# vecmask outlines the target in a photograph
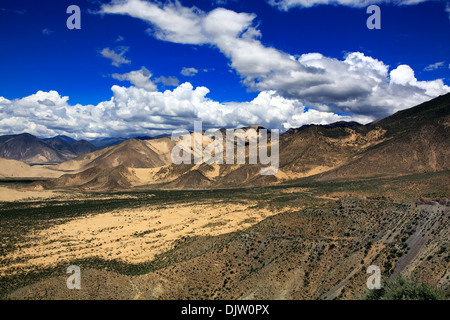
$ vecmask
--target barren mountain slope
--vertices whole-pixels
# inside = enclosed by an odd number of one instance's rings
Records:
[[[266,219],[246,229],[223,235],[184,237],[174,242],[173,248],[160,255],[150,264],[143,263],[126,267],[119,264],[97,261],[100,270],[89,270],[90,262],[76,262],[82,267],[84,283],[81,290],[69,290],[65,288],[66,275],[48,277],[32,285],[10,293],[8,297],[16,299],[106,299],[336,299],[353,299],[366,290],[367,267],[373,264],[380,267],[385,281],[388,277],[401,271],[406,275],[414,275],[428,284],[449,292],[449,211],[448,200],[430,200],[414,204],[407,204],[375,200],[341,200],[324,206],[286,211]],[[59,238],[60,232],[80,232],[75,229],[62,226],[51,234]],[[133,241],[145,241],[147,233],[141,232]],[[145,259],[145,251],[135,250],[132,254]],[[83,247],[79,247],[80,252],[96,254]],[[85,236],[99,237],[91,232]],[[107,240],[114,244],[114,236]]]
[[[59,172],[45,167],[39,166],[31,166],[23,162],[9,159],[0,158],[0,179],[19,178],[19,179],[36,178],[56,178],[61,176],[64,172]]]
[[[426,125],[411,133],[402,135],[398,138],[394,138],[385,143],[381,143],[368,150],[364,153],[354,155],[355,160],[349,162],[337,169],[326,173],[319,179],[348,178],[382,175],[394,176],[402,174],[441,171],[450,169],[450,140],[449,129],[439,123],[433,126]]]
[[[171,152],[177,141],[171,141],[170,137],[145,141],[133,139],[121,143],[77,158],[59,165],[54,169],[65,170],[69,174],[77,174],[91,168],[97,168],[94,176],[92,170],[82,176],[90,176],[90,180],[73,178],[73,181],[80,180],[81,184],[68,184],[64,181],[54,181],[53,187],[87,186],[91,189],[105,189],[108,185],[125,188],[148,185],[154,188],[206,188],[268,185],[287,182],[315,175],[316,179],[355,178],[378,176],[395,176],[405,174],[442,171],[450,169],[448,159],[450,155],[449,131],[450,127],[450,93],[413,108],[399,112],[389,117],[365,126],[354,123],[339,123],[326,126],[311,125],[290,130],[280,137],[280,167],[278,173],[273,176],[261,175],[262,164],[249,164],[248,154],[249,142],[246,137],[246,156],[245,164],[236,164],[236,154],[234,164],[207,164],[205,159],[199,164],[172,165]],[[105,178],[110,173],[117,173],[112,169],[118,166],[139,169],[139,174],[132,170],[122,170],[122,174]],[[260,127],[254,128],[245,128],[246,132],[259,132]],[[204,138],[201,145],[204,151],[209,142]],[[191,139],[191,155],[197,152]],[[95,179],[96,175],[101,175],[102,179]]]
[[[0,156],[4,158],[22,161],[29,163],[43,163],[62,162],[67,160],[64,155],[53,148],[50,145],[36,137],[26,133],[22,134],[5,136],[0,136]]]
[[[319,179],[349,178],[382,175],[394,175],[413,173],[442,171],[450,169],[450,93],[413,108],[402,111],[368,126],[368,130],[378,126],[384,129],[388,139],[367,149],[367,151],[354,154],[351,160],[337,169],[324,174]]]
[[[84,155],[56,166],[54,169],[68,171],[80,171],[94,167],[102,169],[114,167],[120,165],[133,168],[151,168],[163,166],[169,164],[170,159],[170,152],[175,143],[170,140],[170,137],[162,138],[157,141],[152,140],[146,141],[131,139],[115,145]]]
[[[34,164],[55,163],[59,163],[76,157],[82,154],[84,154],[98,149],[87,141],[76,141],[72,140],[68,141],[62,138],[58,138],[42,140],[28,133],[22,133],[24,134],[0,136],[0,156],[4,158],[16,160]]]

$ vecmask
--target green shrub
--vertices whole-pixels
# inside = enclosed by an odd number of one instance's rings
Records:
[[[445,295],[438,290],[429,286],[415,278],[407,279],[401,276],[393,281],[389,281],[385,282],[381,289],[375,290],[368,290],[362,299],[369,300],[445,300]]]

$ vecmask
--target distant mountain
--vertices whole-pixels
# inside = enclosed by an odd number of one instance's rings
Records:
[[[51,138],[42,138],[43,142],[44,141],[50,142],[58,140],[66,143],[71,144],[76,142],[78,141],[70,137],[63,135],[59,135]]]
[[[72,174],[66,174],[55,180],[44,183],[44,187],[48,188],[61,187],[79,187],[95,189],[105,189],[131,187],[140,183],[141,178],[137,176],[139,169],[148,170],[153,168],[158,170],[171,164],[171,151],[176,142],[172,141],[169,137],[159,139],[146,141],[131,139],[115,145],[101,149],[96,151],[76,158],[53,167],[52,169],[67,172],[75,172]],[[146,171],[143,175],[145,180],[150,174]]]
[[[277,174],[273,176],[263,176],[260,171],[262,164],[250,165],[247,157],[246,163],[241,165],[195,164],[176,165],[171,162],[171,151],[175,143],[169,137],[144,141],[131,139],[110,147],[90,153],[59,165],[55,169],[67,172],[65,176],[47,183],[44,187],[80,187],[91,189],[125,188],[139,186],[151,186],[155,188],[207,188],[268,185],[273,184],[288,183],[307,177],[319,180],[330,180],[342,178],[358,179],[366,177],[395,176],[407,174],[450,170],[450,93],[415,107],[401,111],[391,116],[368,125],[363,125],[353,122],[340,122],[328,125],[311,125],[291,130],[280,136],[280,166]],[[258,128],[254,126],[242,129],[247,130]]]
[[[125,141],[131,139],[143,140],[144,141],[163,138],[171,135],[167,134],[160,134],[162,135],[153,136],[149,136],[145,135],[137,136],[130,138],[117,137],[103,138],[98,138],[90,140],[89,141],[90,143],[99,148],[109,147],[114,145]]]
[[[147,136],[138,136],[134,137],[134,139],[141,140],[145,141],[155,139],[155,137]]]
[[[89,144],[90,143],[98,148],[102,148],[111,146],[127,140],[126,138],[95,138],[97,139],[93,139],[89,140]]]
[[[79,141],[63,136],[58,136],[53,138],[41,139],[32,135],[27,133],[21,134],[0,136],[0,157],[7,159],[11,159],[25,162],[31,164],[60,163],[74,158],[81,155],[95,151],[98,148],[84,140]]]
[[[152,168],[159,167],[170,164],[171,159],[170,152],[175,143],[168,138],[145,141],[134,139],[130,139],[121,143],[92,152],[63,163],[55,167],[57,170],[72,171],[76,171],[85,170],[93,167],[103,169],[112,168],[121,165],[132,168]]]

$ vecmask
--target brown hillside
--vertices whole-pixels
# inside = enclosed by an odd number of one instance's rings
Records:
[[[361,155],[356,155],[357,159],[337,169],[323,175],[320,179],[324,179],[360,177],[382,175],[396,175],[412,173],[433,172],[446,170],[450,170],[450,150],[449,130],[444,126],[440,124],[434,126],[428,125],[422,127],[415,131],[393,139],[385,143],[380,143]]]
[[[246,164],[190,164],[174,165],[171,160],[171,151],[176,143],[168,137],[146,141],[132,139],[121,143],[77,158],[59,165],[54,168],[75,174],[91,168],[106,170],[121,166],[125,168],[148,169],[138,173],[131,171],[124,173],[127,178],[120,175],[116,175],[116,171],[95,171],[99,178],[91,176],[94,171],[90,171],[81,177],[71,179],[81,184],[69,184],[74,187],[83,185],[91,181],[90,187],[98,189],[115,186],[119,188],[142,186],[177,188],[203,188],[269,185],[288,182],[315,175],[317,179],[353,178],[376,176],[394,176],[406,174],[449,170],[450,93],[407,110],[402,111],[369,125],[338,123],[325,126],[312,125],[290,130],[280,137],[280,167],[276,176],[261,176],[261,164],[250,165],[248,159],[248,142],[246,137]],[[70,186],[63,180],[54,182],[54,187],[65,187]],[[108,178],[104,177],[109,172],[114,175]],[[203,149],[209,143],[203,140]],[[256,130],[252,126],[244,130]],[[191,155],[195,152],[191,145]],[[90,180],[86,181],[85,176],[89,176]]]
[[[197,170],[193,170],[186,173],[182,175],[166,185],[167,188],[183,189],[187,189],[204,188],[211,185],[211,180],[204,176],[201,172]]]

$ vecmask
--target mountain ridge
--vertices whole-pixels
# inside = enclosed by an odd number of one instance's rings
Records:
[[[133,139],[76,158],[55,167],[56,170],[64,170],[68,174],[83,175],[79,185],[75,184],[68,186],[66,182],[61,181],[60,187],[86,187],[93,190],[102,190],[106,185],[128,188],[138,187],[165,188],[188,188],[199,189],[204,188],[247,187],[289,183],[303,178],[312,177],[317,180],[330,180],[343,178],[354,179],[377,176],[396,176],[415,173],[443,171],[450,169],[449,161],[450,93],[422,104],[396,113],[375,123],[363,125],[353,122],[340,122],[328,125],[310,125],[291,130],[280,136],[280,165],[277,174],[273,176],[262,176],[260,170],[264,167],[260,164],[248,165],[248,143],[246,143],[247,155],[245,165],[223,165],[202,163],[189,165],[174,165],[171,160],[171,151],[176,143],[169,137],[144,141]],[[94,176],[81,174],[91,168],[101,169]],[[56,181],[44,183],[44,187],[59,187],[57,178]],[[102,182],[109,173],[113,175],[108,184]],[[133,170],[110,171],[119,166]],[[260,127],[251,126],[245,130],[255,130]],[[195,151],[192,144],[191,151],[192,156]],[[120,176],[112,173],[120,171]],[[115,185],[114,177],[118,178]],[[202,148],[206,147],[205,140]]]
[[[69,137],[62,138],[61,136],[43,140],[35,136],[28,133],[23,133],[21,134],[0,136],[0,157],[8,159],[20,161],[31,164],[60,163],[76,157],[83,154],[92,152],[97,149],[95,146],[84,140],[72,142]]]

